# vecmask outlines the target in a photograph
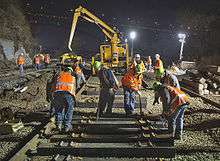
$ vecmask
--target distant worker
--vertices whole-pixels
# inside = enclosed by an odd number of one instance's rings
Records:
[[[34,60],[35,68],[36,70],[40,70],[41,66],[40,63],[41,59],[40,55],[35,55]]]
[[[157,80],[159,81],[161,77],[161,76],[164,72],[164,69],[162,60],[160,59],[160,55],[158,54],[155,55],[156,61],[154,68],[155,72],[154,70],[156,79]]]
[[[81,85],[82,84],[86,83],[86,80],[83,72],[79,65],[79,60],[76,60],[73,66],[73,69],[76,75],[76,88],[79,89]]]
[[[24,76],[24,68],[25,60],[24,53],[22,53],[18,56],[17,60],[17,64],[19,68],[19,76],[22,77]]]
[[[176,76],[170,72],[166,70],[165,71],[161,77],[160,81],[162,84],[178,88],[179,89],[180,89],[180,85],[178,80]]]
[[[152,69],[152,61],[151,56],[148,56],[146,60],[145,67],[146,65],[146,70],[148,71]]]
[[[134,61],[132,65],[131,64],[131,68],[135,68],[136,65],[139,64],[141,72],[142,73],[144,73],[146,71],[144,63],[141,59],[140,54],[135,54],[134,59]]]
[[[104,110],[106,114],[112,114],[113,103],[115,98],[115,93],[118,89],[119,87],[119,83],[117,79],[112,70],[107,67],[102,66],[101,63],[101,62],[96,61],[94,64],[94,68],[100,81],[100,85],[101,91],[100,89],[99,101],[98,105],[97,114],[99,114],[99,116],[102,116],[104,114]]]
[[[71,121],[72,123],[72,118],[74,105],[75,99],[75,85],[76,85],[74,76],[72,76],[73,69],[70,67],[63,67],[62,71],[57,74],[53,88],[54,93],[52,101],[55,101],[51,104],[53,104],[55,111],[55,119],[57,128],[60,132],[62,130],[62,126],[64,122],[65,132],[69,132],[72,128]]]
[[[165,86],[158,82],[157,82],[153,84],[153,87],[155,91],[155,96],[154,105],[157,101],[159,104],[159,98],[161,98],[160,100],[162,101],[163,109],[162,117],[166,118],[168,121],[168,134],[176,139],[182,139],[183,127],[184,112],[186,108],[188,108],[189,103],[188,98],[184,92],[179,89],[175,87],[167,86]]]
[[[142,73],[141,66],[142,65],[138,64],[133,68],[129,69],[122,78],[122,80],[121,80],[124,92],[124,107],[126,114],[127,115],[132,115],[135,109],[135,97],[136,93],[140,94],[139,90],[140,90],[142,82]]]
[[[50,56],[51,55],[47,54],[44,56],[44,60],[45,68],[47,68],[50,63]]]

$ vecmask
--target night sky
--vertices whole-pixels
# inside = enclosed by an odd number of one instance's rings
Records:
[[[68,42],[72,17],[74,9],[81,5],[86,8],[109,25],[110,26],[116,26],[123,34],[125,38],[129,35],[129,32],[133,30],[137,32],[137,36],[134,43],[135,52],[145,56],[158,53],[169,59],[178,54],[180,46],[177,35],[180,31],[186,33],[188,36],[186,41],[191,37],[187,33],[186,27],[181,24],[178,19],[178,11],[182,9],[193,8],[199,12],[204,10],[213,14],[218,14],[220,5],[219,0],[83,0],[24,0],[25,10],[26,14],[31,25],[34,37],[35,37],[45,50],[55,50],[60,52],[64,51],[68,51],[66,43]],[[104,35],[97,26],[82,19],[80,19],[77,26],[73,43],[75,43],[78,47],[75,52],[84,55],[93,55],[97,53],[99,49],[99,44],[103,42],[105,39]]]

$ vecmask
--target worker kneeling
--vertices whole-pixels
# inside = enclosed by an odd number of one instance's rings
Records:
[[[113,103],[115,98],[115,93],[118,89],[119,88],[119,84],[117,79],[112,70],[107,67],[102,66],[100,62],[96,61],[94,64],[94,68],[100,81],[100,86],[101,90],[100,91],[98,107],[97,114],[99,116],[103,115],[104,112],[107,105],[106,114],[111,114],[112,112]]]
[[[132,115],[135,109],[135,97],[136,93],[140,93],[139,91],[141,87],[142,79],[142,73],[140,64],[138,64],[134,67],[136,68],[130,68],[125,74],[122,78],[122,80],[121,80],[124,92],[124,107],[126,114],[127,115]]]
[[[53,98],[54,103],[53,103],[55,110],[55,118],[57,127],[59,131],[61,131],[63,122],[64,122],[65,128],[65,132],[66,132],[70,131],[72,127],[71,123],[72,119],[74,105],[75,89],[75,85],[76,85],[75,81],[75,77],[72,76],[73,69],[70,67],[64,67],[64,69],[56,76],[56,80],[54,90],[54,100]]]
[[[157,82],[153,84],[153,87],[155,91],[155,99],[153,105],[157,102],[158,104],[159,102],[159,98],[162,98],[160,99],[162,102],[163,106],[163,110],[162,117],[166,118],[168,121],[168,133],[173,137],[176,139],[182,139],[183,126],[184,112],[186,108],[188,108],[189,103],[188,98],[184,92],[179,89],[175,87],[167,86],[165,86],[158,82]]]

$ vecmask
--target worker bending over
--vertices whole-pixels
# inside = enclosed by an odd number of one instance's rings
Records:
[[[71,122],[72,120],[73,111],[75,99],[75,85],[76,85],[75,81],[75,77],[71,75],[73,71],[72,67],[62,67],[62,69],[56,76],[53,88],[53,100],[51,100],[55,102],[51,103],[54,105],[55,113],[55,119],[57,127],[57,129],[61,132],[63,123],[64,123],[65,132],[69,132],[72,128]]]
[[[19,68],[19,76],[22,77],[24,76],[24,70],[25,58],[23,53],[22,53],[18,56],[17,60],[17,64]]]
[[[106,109],[106,114],[111,114],[112,112],[113,104],[115,97],[115,93],[118,89],[119,87],[119,83],[117,79],[112,70],[107,67],[102,66],[100,62],[96,61],[94,64],[94,68],[100,81],[100,88],[101,88],[99,97],[98,108],[97,112],[99,115],[99,116],[103,115],[103,114]],[[107,105],[107,110],[106,108]]]
[[[176,76],[170,72],[166,70],[165,71],[162,75],[160,81],[162,84],[178,88],[179,89],[180,89],[180,85],[178,80]]]
[[[188,108],[189,103],[188,98],[184,92],[179,89],[175,87],[167,86],[165,86],[158,82],[157,82],[153,84],[153,87],[155,91],[155,98],[154,105],[155,103],[155,102],[159,102],[159,97],[161,101],[163,106],[163,110],[162,117],[166,118],[168,121],[168,132],[170,136],[175,138],[176,139],[182,139],[183,127],[184,112],[186,108]]]
[[[154,69],[156,80],[160,81],[161,76],[164,72],[164,69],[162,60],[160,59],[160,55],[158,54],[155,55],[156,61],[154,68]]]
[[[130,68],[125,74],[122,78],[122,80],[121,80],[124,92],[124,107],[126,114],[127,115],[132,115],[135,109],[135,95],[137,92],[138,94],[141,87],[142,79],[142,73],[141,66],[142,65],[138,64],[134,67],[136,68]]]

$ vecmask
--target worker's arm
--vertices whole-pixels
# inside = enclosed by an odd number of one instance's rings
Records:
[[[164,115],[170,110],[170,106],[171,100],[170,94],[167,88],[163,88],[162,91],[163,89],[162,93],[163,97],[162,95],[163,101],[163,115]]]

